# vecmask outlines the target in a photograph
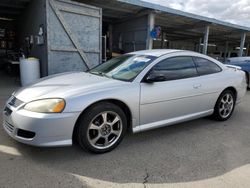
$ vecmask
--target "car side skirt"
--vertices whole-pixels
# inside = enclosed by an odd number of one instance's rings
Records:
[[[179,117],[169,119],[156,122],[146,124],[137,126],[133,128],[133,133],[136,133],[153,129],[167,126],[183,122],[196,119],[207,116],[212,115],[214,111],[214,109],[209,110],[196,113],[186,115]]]

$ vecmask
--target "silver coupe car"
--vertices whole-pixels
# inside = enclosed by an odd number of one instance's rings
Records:
[[[241,101],[246,91],[246,81],[245,74],[238,66],[225,65],[212,58],[195,52],[179,50],[147,50],[130,53],[110,60],[98,66],[87,72],[73,72],[54,75],[39,80],[38,82],[14,92],[6,104],[3,115],[4,119],[3,126],[7,133],[14,139],[23,143],[38,146],[63,146],[78,142],[81,147],[95,153],[102,153],[112,150],[120,143],[126,132],[130,130],[134,133],[165,126],[211,115],[217,120],[222,121],[229,119],[234,110],[235,104]]]

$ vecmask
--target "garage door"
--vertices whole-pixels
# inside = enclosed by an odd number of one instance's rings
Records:
[[[101,62],[101,46],[102,10],[99,8],[83,4],[70,1],[60,0],[47,0],[47,7],[46,5],[47,13],[47,24],[48,68],[48,75],[69,71],[85,71],[95,66]]]

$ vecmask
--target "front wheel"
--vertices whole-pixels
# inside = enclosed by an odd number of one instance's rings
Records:
[[[214,111],[213,117],[217,120],[222,121],[224,121],[230,118],[234,110],[235,105],[236,97],[232,91],[230,90],[225,90],[220,96],[217,101],[215,106]]]
[[[102,153],[110,151],[114,149],[121,141],[125,134],[127,127],[127,122],[126,117],[122,109],[116,105],[111,103],[103,102],[105,103],[100,103],[93,106],[84,113],[80,118],[78,122],[78,128],[77,135],[78,141],[81,147],[95,153]]]

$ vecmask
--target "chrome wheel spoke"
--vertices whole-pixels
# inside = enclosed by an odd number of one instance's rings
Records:
[[[99,130],[100,128],[100,127],[96,125],[93,123],[91,124],[89,129]]]
[[[222,98],[221,103],[224,104],[227,102]]]
[[[101,115],[103,119],[103,124],[106,124],[107,122],[107,113],[102,113]]]
[[[108,137],[107,136],[103,138],[105,139],[104,146],[108,146],[110,144],[108,140]]]
[[[221,112],[225,109],[224,106],[218,110],[220,111]]]
[[[226,98],[225,101],[228,102],[229,98],[230,98],[228,93],[227,95],[226,93],[225,98]]]
[[[226,111],[229,111],[225,109],[223,113],[224,117],[225,116],[229,113]]]
[[[96,145],[96,143],[101,137],[99,133],[98,134],[95,138],[94,138],[90,140],[93,145]]]
[[[121,131],[119,130],[112,130],[110,134],[113,134],[117,136],[119,135]]]
[[[116,116],[112,122],[109,124],[112,126],[118,122],[119,121],[121,120]]]

